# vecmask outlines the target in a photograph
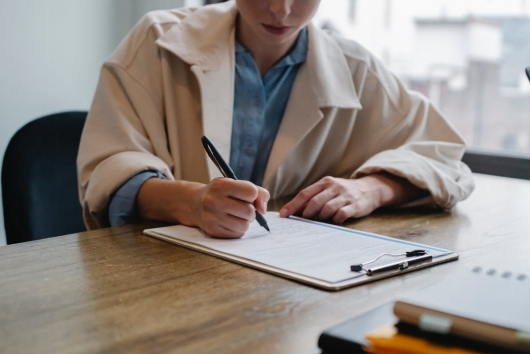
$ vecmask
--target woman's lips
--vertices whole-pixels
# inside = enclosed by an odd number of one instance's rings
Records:
[[[270,33],[274,35],[281,35],[287,33],[290,29],[290,27],[280,26],[273,26],[265,24],[262,24],[265,30]]]

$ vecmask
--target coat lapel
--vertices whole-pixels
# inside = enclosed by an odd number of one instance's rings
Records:
[[[199,84],[201,101],[203,132],[214,144],[224,159],[228,162],[230,155],[230,147],[232,126],[233,106],[235,55],[235,22],[237,14],[237,10],[233,1],[225,4],[213,6],[207,6],[194,11],[181,22],[161,37],[157,42],[159,46],[173,53],[189,64]],[[204,152],[204,157],[207,161],[210,179],[221,176],[217,168]]]
[[[306,61],[299,70],[293,86],[287,107],[268,162],[263,185],[267,187],[272,187],[274,175],[280,178],[282,174],[278,172],[286,158],[320,121],[325,118],[320,108],[327,107],[349,108],[362,109],[356,90],[354,87],[351,73],[341,48],[327,34],[310,23],[308,27],[308,52]]]
[[[208,69],[206,65],[194,65],[191,69],[195,74],[198,80],[201,93],[201,98],[203,133],[210,139],[220,153],[224,160],[228,162],[230,157],[231,140],[234,93],[234,45],[232,36],[232,43],[228,45],[221,55],[212,57],[220,67],[213,69]],[[221,176],[216,166],[207,156],[210,179]]]

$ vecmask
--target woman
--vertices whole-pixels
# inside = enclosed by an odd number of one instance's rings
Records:
[[[279,213],[284,217],[297,213],[305,217],[342,223],[348,218],[365,216],[381,206],[434,204],[449,209],[472,192],[473,184],[470,171],[460,160],[464,150],[463,140],[424,97],[409,91],[370,54],[357,43],[324,33],[310,23],[320,0],[237,0],[196,9],[150,12],[135,27],[105,64],[83,134],[78,160],[80,194],[87,226],[93,228],[148,219],[198,226],[212,236],[234,238],[242,236],[255,217],[255,210],[264,214],[269,197],[296,195]],[[221,178],[215,166],[209,161],[200,141],[202,135],[208,136],[230,163],[240,181]]]

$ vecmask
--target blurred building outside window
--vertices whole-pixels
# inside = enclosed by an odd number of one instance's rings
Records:
[[[317,25],[336,31],[348,38],[354,39],[373,53],[412,90],[420,91],[431,99],[462,135],[469,146],[482,149],[502,151],[509,154],[527,154],[530,158],[530,83],[524,73],[525,66],[530,66],[530,0],[335,0],[322,2],[315,18]]]

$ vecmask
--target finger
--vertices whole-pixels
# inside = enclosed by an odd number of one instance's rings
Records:
[[[215,227],[210,229],[206,231],[209,236],[216,238],[231,239],[235,239],[240,238],[245,235],[244,234],[244,233],[232,231],[221,226],[217,226]]]
[[[325,204],[329,201],[338,196],[332,189],[325,189],[325,190],[311,198],[304,209],[303,208],[302,214],[304,218],[313,218],[317,216],[321,211]]]
[[[252,183],[248,181],[243,181],[240,180],[236,181],[232,181],[233,188],[228,191],[230,197],[244,201],[248,203],[253,203],[258,198],[259,192],[258,187]]]
[[[231,197],[235,199],[239,199],[245,201],[252,204],[258,195],[258,187],[252,183],[248,181],[239,180],[235,180],[228,178],[219,177],[212,180],[209,184],[210,189],[212,193],[217,194],[221,196]]]
[[[205,227],[203,228],[210,236],[218,238],[239,238],[243,236],[250,226],[250,222],[246,220],[239,218],[233,216],[228,214],[222,216],[209,221]]]
[[[225,217],[221,218],[219,225],[220,226],[234,233],[242,236],[248,229],[250,225],[255,219],[255,212],[253,212],[251,220],[244,219],[231,215],[227,214]]]
[[[267,204],[270,198],[270,194],[269,193],[266,189],[259,187],[258,188],[258,196],[254,202],[254,206],[259,213],[264,214],[267,212]]]
[[[231,199],[230,201],[226,203],[225,207],[223,207],[223,211],[228,215],[242,219],[250,223],[254,221],[255,217],[255,212],[256,210],[253,204],[248,203],[240,200],[235,199]]]
[[[339,196],[330,200],[325,203],[316,217],[319,220],[327,220],[331,218],[336,214],[338,210],[345,206],[347,203],[346,199]]]
[[[280,211],[280,217],[287,217],[291,215],[295,214],[305,209],[305,207],[310,200],[316,195],[322,191],[324,187],[320,184],[316,183],[306,188],[297,194],[291,201],[284,205],[284,206]]]
[[[333,217],[333,222],[337,224],[341,224],[345,222],[348,218],[358,218],[363,217],[370,214],[373,210],[372,208],[364,207],[358,204],[348,204],[337,210],[337,211]]]
[[[202,218],[206,220],[217,220],[225,215],[229,215],[235,217],[251,222],[255,219],[255,210],[253,205],[244,201],[230,197],[220,196],[214,193],[212,193],[204,196],[202,203],[204,214]]]

